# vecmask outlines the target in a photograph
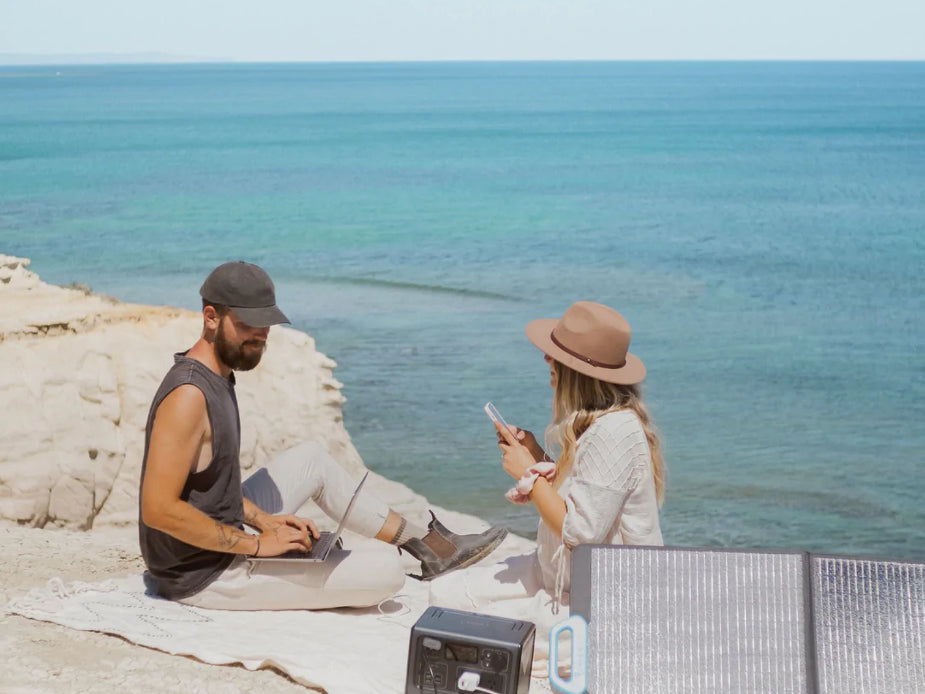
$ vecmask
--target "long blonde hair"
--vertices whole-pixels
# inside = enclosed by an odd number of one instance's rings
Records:
[[[630,409],[637,415],[643,427],[650,451],[657,499],[660,505],[663,500],[666,474],[657,430],[644,404],[639,386],[614,384],[596,379],[578,372],[553,359],[557,379],[553,402],[553,422],[548,431],[561,449],[557,461],[558,470],[554,484],[557,489],[573,466],[578,440],[599,417],[619,410]]]

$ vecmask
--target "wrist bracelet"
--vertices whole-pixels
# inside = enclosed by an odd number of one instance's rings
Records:
[[[256,542],[257,544],[256,549],[252,555],[251,556],[256,558],[259,554],[260,548],[260,540],[259,536],[255,536]]]

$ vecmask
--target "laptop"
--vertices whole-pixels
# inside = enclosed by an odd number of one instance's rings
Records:
[[[248,557],[249,561],[256,562],[324,562],[332,548],[338,548],[342,546],[340,539],[348,518],[354,506],[360,492],[370,472],[367,471],[357,486],[335,531],[322,531],[319,539],[313,539],[313,543],[310,551],[306,552],[299,550],[291,550],[281,555],[270,557]]]

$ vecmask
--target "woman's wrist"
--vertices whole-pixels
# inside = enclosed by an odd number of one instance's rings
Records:
[[[538,487],[552,488],[551,484],[547,478],[543,476],[540,476],[535,479],[528,495],[529,499],[535,503],[534,497],[534,493],[536,492]]]
[[[536,481],[529,497],[529,501],[533,504],[545,525],[557,535],[561,537],[567,509],[565,500],[560,496],[548,479],[543,478]]]
[[[549,462],[538,462],[533,465],[525,469],[522,476],[516,481],[514,487],[506,493],[506,497],[511,501],[515,503],[522,504],[528,503],[534,487],[539,479],[543,479],[548,485],[548,480],[555,476],[556,472],[555,464]]]

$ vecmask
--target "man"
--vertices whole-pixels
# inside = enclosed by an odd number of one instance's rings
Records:
[[[290,322],[276,305],[274,285],[266,272],[252,263],[228,262],[214,269],[201,287],[203,324],[202,337],[186,352],[175,355],[175,362],[158,389],[149,412],[141,477],[139,533],[150,589],[161,596],[196,606],[219,609],[310,609],[374,605],[398,591],[405,579],[398,553],[373,549],[333,552],[321,563],[259,562],[252,559],[277,556],[292,550],[308,551],[319,535],[314,523],[291,514],[311,498],[331,517],[341,518],[356,484],[322,446],[310,441],[289,450],[242,483],[239,463],[240,425],[233,372],[256,368],[264,352],[270,326]],[[506,530],[497,527],[480,534],[455,535],[433,518],[426,528],[409,521],[362,491],[347,523],[351,530],[398,546],[420,560],[422,581],[469,565],[488,555],[506,537]]]

